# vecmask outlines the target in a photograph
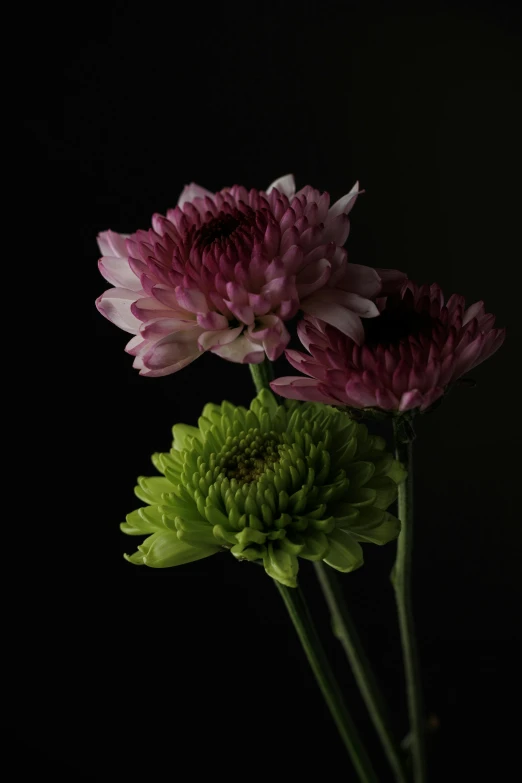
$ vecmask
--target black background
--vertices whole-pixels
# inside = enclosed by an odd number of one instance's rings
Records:
[[[509,334],[501,352],[473,373],[477,388],[456,390],[438,411],[419,420],[415,470],[416,486],[415,607],[427,708],[440,721],[430,756],[431,781],[472,780],[478,771],[495,771],[494,780],[510,780],[519,711],[520,541],[517,458],[521,174],[521,31],[519,15],[507,4],[254,3],[246,4],[111,4],[98,12],[85,4],[69,16],[43,14],[33,22],[32,106],[23,125],[36,161],[47,160],[44,207],[51,207],[54,287],[62,298],[49,340],[58,339],[58,358],[43,359],[40,385],[47,393],[42,424],[50,462],[42,540],[16,576],[15,699],[9,720],[20,777],[45,769],[68,780],[143,776],[151,781],[217,775],[233,780],[270,774],[274,780],[317,774],[355,780],[276,591],[261,570],[222,555],[174,570],[135,568],[120,557],[137,542],[120,534],[118,524],[137,504],[132,492],[136,476],[150,473],[149,453],[168,449],[172,423],[195,422],[205,401],[247,403],[252,393],[248,369],[206,355],[178,374],[160,379],[139,378],[123,348],[129,337],[96,313],[93,300],[108,287],[97,271],[96,233],[108,228],[125,233],[148,227],[151,214],[173,207],[183,186],[193,180],[213,191],[234,183],[263,189],[276,177],[293,171],[299,187],[309,183],[340,198],[358,179],[366,191],[354,207],[348,250],[353,262],[402,269],[419,282],[439,282],[446,292],[483,300]],[[366,567],[343,578],[345,593],[393,710],[399,735],[407,730],[393,600],[388,580],[395,547],[366,547]],[[354,713],[368,739],[382,782],[390,779],[337,642],[328,636],[328,619],[310,568],[304,563],[301,580]]]

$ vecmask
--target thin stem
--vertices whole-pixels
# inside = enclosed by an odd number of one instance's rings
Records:
[[[361,783],[379,783],[366,750],[358,733],[352,718],[340,694],[340,690],[331,669],[303,596],[299,588],[289,588],[274,580],[284,601],[289,614],[308,660],[346,748],[350,756]]]
[[[412,439],[400,418],[393,419],[396,458],[403,464],[408,473],[407,478],[398,488],[398,515],[401,521],[401,532],[398,539],[397,554],[393,574],[393,582],[395,592],[404,664],[411,738],[411,748],[414,778],[415,783],[426,783],[425,740],[425,725],[420,673],[412,607],[411,574],[413,539],[413,476]]]
[[[315,562],[314,566],[325,598],[331,613],[334,633],[341,643],[349,661],[356,681],[397,783],[406,783],[406,778],[397,744],[391,729],[388,711],[375,676],[345,602],[334,570],[326,566],[321,562]]]
[[[263,389],[268,389],[270,381],[273,380],[274,375],[271,362],[265,358],[263,362],[259,364],[249,364],[249,366],[253,381],[257,392],[259,392]]]

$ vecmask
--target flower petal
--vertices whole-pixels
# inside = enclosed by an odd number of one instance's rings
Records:
[[[259,363],[263,361],[265,357],[264,350],[260,349],[260,346],[248,339],[245,335],[241,335],[231,343],[213,348],[212,347],[211,352],[216,354],[223,358],[233,362],[242,363]]]
[[[294,196],[295,192],[295,182],[293,174],[289,174],[281,177],[272,182],[268,187],[266,191],[268,196],[272,191],[272,190],[277,189],[281,193],[286,196],[290,199]]]
[[[219,330],[206,331],[201,334],[198,339],[198,345],[201,350],[210,350],[216,347],[226,345],[236,339],[245,327],[241,324],[240,326],[234,328],[230,328]]]
[[[185,203],[193,201],[196,198],[204,198],[207,196],[213,199],[214,194],[206,189],[193,182],[185,186],[178,200],[177,206],[181,208]]]
[[[112,288],[101,295],[96,301],[96,306],[100,313],[117,326],[125,331],[133,334],[137,333],[141,323],[131,312],[131,306],[136,299],[136,292],[123,288]]]

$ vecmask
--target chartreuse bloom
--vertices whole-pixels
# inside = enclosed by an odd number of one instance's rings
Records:
[[[137,496],[147,504],[128,515],[121,529],[129,535],[149,535],[132,556],[124,556],[132,563],[160,568],[191,562],[227,549],[239,560],[262,561],[267,573],[285,586],[297,586],[298,558],[324,562],[341,572],[349,572],[363,565],[362,542],[383,544],[399,536],[400,522],[385,510],[396,497],[398,484],[404,477],[403,467],[386,452],[384,439],[369,434],[365,426],[351,419],[347,413],[321,403],[288,401],[279,406],[271,392],[265,389],[252,402],[248,410],[228,403],[206,405],[196,427],[178,423],[173,428],[173,446],[169,453],[154,454],[153,463],[163,476],[138,479]]]

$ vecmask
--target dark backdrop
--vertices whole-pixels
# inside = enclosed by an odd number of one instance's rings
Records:
[[[477,388],[456,390],[438,411],[419,420],[415,470],[416,488],[415,606],[427,708],[438,720],[430,764],[432,780],[472,780],[477,771],[496,770],[495,780],[508,780],[518,713],[520,558],[517,457],[518,381],[521,137],[521,30],[517,13],[506,4],[295,3],[255,4],[113,4],[98,13],[85,4],[65,19],[44,14],[32,24],[35,43],[32,106],[25,125],[32,151],[50,163],[45,181],[57,234],[55,283],[64,297],[56,324],[60,355],[40,375],[49,405],[42,419],[49,450],[61,443],[50,469],[42,548],[25,563],[16,586],[22,590],[16,633],[14,729],[20,776],[45,768],[69,780],[139,776],[155,781],[215,775],[233,780],[270,774],[276,780],[318,773],[355,780],[274,587],[261,570],[223,555],[169,571],[132,567],[120,557],[137,542],[120,534],[118,524],[135,506],[134,477],[150,472],[149,453],[168,449],[172,423],[194,422],[206,400],[246,403],[252,394],[248,369],[206,355],[177,375],[161,379],[140,378],[123,349],[128,337],[94,311],[94,298],[108,287],[97,271],[96,233],[107,228],[126,233],[148,227],[151,214],[173,207],[183,186],[193,180],[212,190],[236,183],[262,188],[287,171],[339,199],[358,178],[366,192],[355,205],[348,247],[353,262],[403,269],[420,282],[439,282],[445,291],[484,301],[508,332],[507,343],[496,356],[473,373]],[[366,548],[366,567],[343,578],[345,593],[393,709],[399,734],[406,730],[400,657],[389,577],[395,546]],[[369,740],[383,783],[389,780],[339,645],[328,635],[328,621],[311,572],[304,564],[301,578],[352,708]]]

